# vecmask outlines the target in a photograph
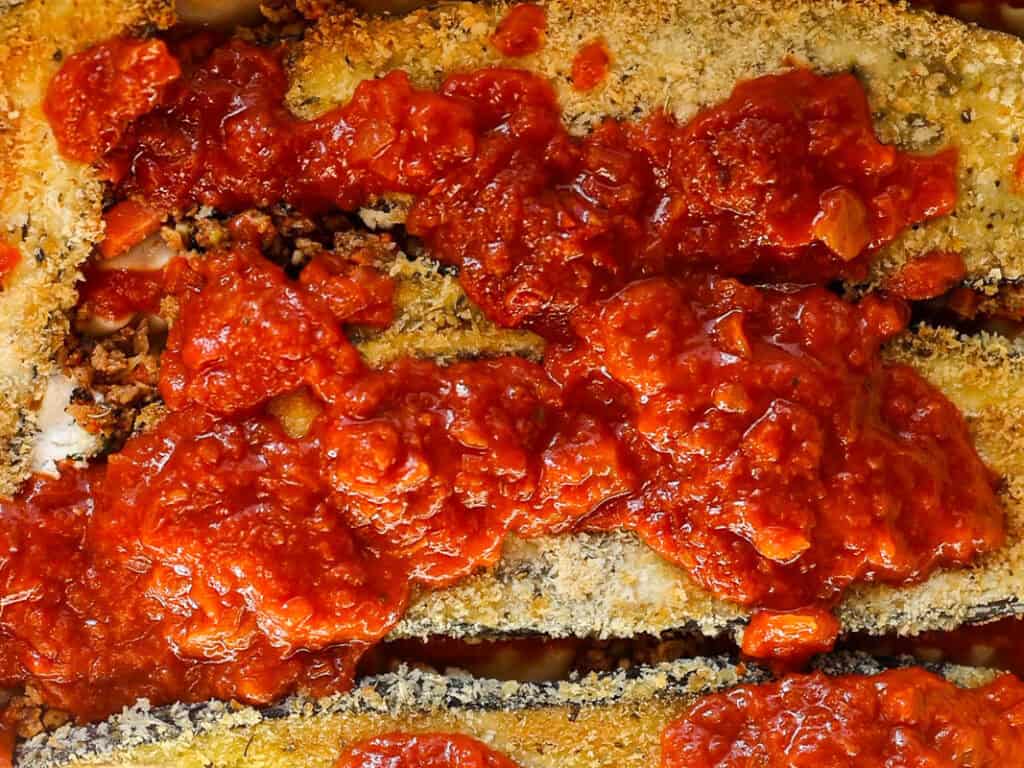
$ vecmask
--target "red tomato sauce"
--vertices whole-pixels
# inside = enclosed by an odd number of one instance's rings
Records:
[[[0,287],[4,284],[9,276],[17,267],[21,262],[21,254],[18,248],[0,240]]]
[[[367,739],[348,748],[335,763],[334,768],[378,768],[385,765],[391,768],[518,768],[516,763],[475,738],[453,733],[420,733],[416,734],[394,733]]]
[[[774,667],[787,670],[795,669],[816,654],[828,652],[833,648],[841,630],[840,622],[828,608],[823,605],[786,611],[761,610],[753,614],[743,632],[740,649],[744,657],[771,660]]]
[[[84,162],[95,162],[117,145],[132,121],[150,111],[161,101],[169,84],[175,81],[181,74],[178,60],[170,54],[164,42],[156,39],[142,40],[117,38],[77,54],[71,55],[50,82],[43,105],[61,152],[65,156]]]
[[[584,92],[591,90],[601,84],[607,76],[611,60],[610,54],[603,39],[597,39],[586,44],[579,50],[573,59],[571,73],[573,89]]]
[[[79,307],[89,315],[111,320],[115,320],[140,313],[156,313],[159,309],[161,299],[164,294],[164,270],[138,270],[120,269],[104,270],[89,262],[83,269],[83,281],[79,286]]]
[[[872,252],[909,224],[952,208],[956,155],[908,156],[875,140],[865,96],[850,76],[821,77],[801,70],[742,83],[728,100],[684,124],[660,113],[635,123],[607,122],[583,139],[567,135],[550,85],[531,73],[496,68],[452,76],[437,93],[414,90],[402,72],[360,85],[351,102],[309,123],[292,118],[282,104],[286,83],[276,52],[235,41],[216,48],[204,39],[174,45],[183,69],[156,108],[123,127],[123,139],[101,161],[122,170],[115,190],[163,211],[203,203],[226,210],[284,200],[306,212],[358,206],[379,193],[404,190],[416,198],[407,228],[459,271],[467,290],[498,323],[531,325],[549,339],[543,365],[514,357],[440,365],[407,359],[369,371],[343,333],[345,323],[389,323],[392,283],[367,266],[319,256],[294,280],[248,244],[170,263],[164,283],[181,305],[162,360],[160,388],[172,415],[97,468],[44,482],[0,510],[13,538],[45,530],[78,566],[109,574],[84,597],[70,569],[47,571],[49,545],[7,548],[20,563],[0,574],[7,593],[33,589],[28,574],[47,572],[47,596],[0,614],[0,682],[14,684],[45,674],[49,698],[84,718],[144,694],[154,701],[221,696],[262,703],[295,689],[319,692],[344,688],[361,648],[386,634],[401,615],[411,587],[439,587],[495,562],[507,533],[531,536],[583,529],[631,529],[718,596],[759,608],[821,610],[856,581],[911,582],[940,566],[965,564],[1003,544],[1003,513],[959,412],[911,369],[882,363],[879,345],[905,327],[909,310],[900,300],[870,295],[855,305],[809,283],[866,270]],[[313,393],[321,411],[304,437],[289,437],[268,413],[269,400],[300,388]],[[753,287],[742,276],[773,277],[805,283]],[[775,623],[764,647],[784,645]],[[106,630],[126,639],[107,651]]]
[[[143,695],[161,701],[219,695],[261,703],[300,687],[322,692],[346,686],[362,644],[382,638],[402,615],[410,586],[439,587],[495,562],[507,532],[528,536],[587,528],[632,529],[716,594],[751,605],[785,608],[831,601],[853,580],[909,581],[940,564],[960,564],[1002,542],[1001,511],[954,407],[907,368],[882,365],[877,344],[903,326],[903,306],[872,297],[851,305],[819,288],[766,290],[718,277],[644,280],[573,316],[574,341],[550,346],[544,365],[513,357],[440,365],[405,358],[378,372],[364,368],[321,293],[306,289],[251,249],[209,255],[170,278],[183,303],[160,373],[170,415],[151,431],[132,438],[103,466],[36,483],[33,490],[1,508],[13,566],[0,575],[4,593],[29,595],[0,616],[5,637],[0,680],[9,684],[43,675],[52,702],[87,718]],[[290,438],[264,410],[269,398],[304,384],[325,406],[304,438]],[[337,646],[351,649],[318,677],[323,658]],[[85,597],[75,573],[104,574]],[[46,567],[57,552],[66,568]],[[89,621],[110,612],[100,631]],[[45,533],[34,548],[20,542]],[[877,508],[879,493],[895,501]]]
[[[424,238],[436,255],[459,266],[466,291],[489,315],[506,325],[548,325],[580,305],[609,294],[634,278],[691,269],[803,282],[864,275],[871,253],[911,223],[951,211],[955,201],[955,151],[945,151],[929,157],[907,155],[876,141],[864,92],[851,75],[823,77],[801,70],[740,83],[726,102],[702,111],[685,125],[660,112],[637,122],[607,121],[581,140],[567,136],[549,85],[532,75],[486,71],[450,77],[441,92],[485,106],[485,113],[501,117],[479,140],[478,161],[456,167],[414,205],[408,220],[409,231]]]
[[[1024,700],[1024,683],[1006,674],[981,688],[964,689],[920,668],[887,671],[873,676],[827,677],[821,673],[789,676],[773,683],[742,686],[700,698],[682,717],[669,724],[662,733],[662,768],[737,768],[755,765],[764,768],[854,768],[858,766],[965,766],[989,768],[1018,764],[1024,725],[1020,715]]]
[[[71,712],[81,721],[101,719],[144,696],[159,704],[176,700],[201,701],[211,697],[267,703],[297,688],[323,694],[350,686],[355,663],[365,647],[358,643],[341,644],[314,654],[305,651],[289,654],[248,625],[231,626],[231,618],[247,618],[230,605],[237,593],[203,592],[200,578],[194,590],[174,593],[176,574],[150,566],[153,543],[139,539],[122,544],[101,535],[107,525],[127,526],[113,519],[117,497],[131,488],[120,483],[143,471],[148,481],[132,498],[151,498],[186,468],[172,461],[167,472],[155,472],[156,463],[175,451],[165,445],[163,455],[154,442],[201,440],[207,448],[191,462],[205,462],[204,497],[209,504],[219,483],[242,493],[226,474],[237,468],[252,470],[257,459],[228,439],[241,429],[258,430],[259,422],[196,435],[210,423],[208,417],[188,412],[167,419],[151,437],[131,449],[107,485],[103,466],[83,471],[65,467],[60,479],[37,478],[29,482],[17,501],[0,505],[0,542],[7,564],[3,577],[4,594],[8,596],[2,623],[4,639],[0,646],[0,676],[7,685],[31,680],[48,705]],[[259,481],[263,493],[284,483],[280,474]],[[132,455],[155,462],[129,470],[125,465]],[[225,444],[236,452],[233,456],[209,455],[211,448]],[[166,500],[178,503],[163,512],[170,519],[182,500],[172,494]],[[250,557],[266,557],[267,542]],[[148,531],[159,523],[151,508]],[[275,444],[259,449],[273,457]],[[258,499],[260,490],[250,489],[248,499]],[[228,506],[241,497],[224,496]],[[255,505],[249,512],[254,516],[262,509]],[[182,530],[180,524],[163,538]],[[134,552],[139,560],[127,562]]]
[[[934,251],[907,263],[886,281],[885,288],[898,296],[908,300],[924,300],[937,297],[954,288],[961,283],[966,273],[966,269],[961,255],[954,252]]]
[[[492,39],[494,46],[504,55],[510,57],[521,57],[537,52],[543,47],[545,30],[547,25],[546,11],[543,7],[530,3],[522,3],[511,6],[499,23]]]
[[[285,200],[303,210],[352,209],[385,192],[408,192],[419,196],[407,221],[410,233],[423,237],[436,256],[460,267],[467,292],[492,318],[505,325],[557,323],[576,306],[607,295],[637,277],[690,268],[805,282],[864,275],[872,253],[909,225],[953,210],[956,191],[956,151],[916,157],[877,142],[865,93],[851,74],[822,77],[801,69],[740,83],[728,100],[683,123],[659,112],[637,122],[607,121],[583,139],[568,136],[551,86],[542,78],[521,70],[490,69],[452,75],[436,93],[415,90],[401,71],[360,85],[351,101],[310,122],[297,121],[282,104],[287,82],[276,52],[235,41],[211,50],[204,58],[190,49],[183,76],[168,86],[160,105],[127,127],[123,140],[103,161],[129,169],[118,188],[159,208],[180,209],[200,202],[226,211]],[[64,68],[73,74],[82,64],[72,57]]]
[[[613,297],[575,312],[571,326],[577,341],[548,350],[544,365],[575,402],[608,402],[599,417],[628,449],[639,480],[626,502],[605,506],[592,524],[634,527],[653,548],[685,567],[709,590],[748,604],[788,609],[835,597],[853,581],[865,579],[900,583],[917,579],[934,568],[941,553],[969,559],[1002,540],[1002,515],[986,471],[976,455],[957,409],[908,367],[884,365],[877,356],[881,342],[905,328],[906,308],[900,302],[869,296],[854,305],[820,288],[752,288],[732,279],[712,277],[703,281],[654,279],[631,284]]]

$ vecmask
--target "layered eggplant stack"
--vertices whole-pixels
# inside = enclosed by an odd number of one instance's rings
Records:
[[[18,765],[507,765],[795,765],[798,752],[831,766],[930,756],[952,765],[994,765],[1019,751],[1019,681],[982,668],[918,668],[827,652],[839,644],[944,631],[1024,613],[1024,463],[1020,446],[1024,369],[1018,337],[1024,225],[1024,42],[887,1],[445,3],[390,17],[316,4],[274,4],[239,29],[182,27],[169,3],[27,1],[0,11],[0,493],[0,679],[9,691],[4,726]],[[535,648],[557,638],[615,639],[636,650],[639,637],[688,638],[673,655],[722,646],[734,654],[643,664],[626,652],[617,672],[580,667],[568,679],[528,684],[529,664],[504,669],[505,682],[408,668],[364,678],[382,643],[472,641],[530,637]],[[818,699],[853,702],[799,749],[787,719],[808,715]],[[551,651],[542,677],[567,677]]]

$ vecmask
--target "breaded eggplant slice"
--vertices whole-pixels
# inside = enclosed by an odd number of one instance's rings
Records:
[[[522,58],[504,58],[489,41],[508,4],[445,3],[398,18],[360,19],[342,11],[322,19],[291,54],[289,106],[307,118],[347,101],[360,81],[402,68],[418,86],[435,87],[450,73],[493,65],[529,68],[549,77],[555,86],[570,130],[581,134],[606,117],[634,119],[661,108],[685,120],[701,108],[725,99],[738,81],[800,65],[825,73],[853,71],[865,87],[881,139],[909,151],[929,153],[950,145],[959,148],[959,193],[956,213],[926,223],[904,234],[882,252],[872,278],[877,283],[907,261],[937,248],[962,252],[972,285],[1024,279],[1024,197],[1018,194],[1015,170],[1024,123],[1024,42],[1013,36],[979,29],[957,20],[879,0],[549,0],[546,42],[538,53]],[[570,73],[574,55],[585,42],[603,36],[611,55],[610,71],[603,84],[583,94],[571,88]]]
[[[747,614],[740,606],[716,599],[630,533],[564,535],[530,540],[509,539],[497,567],[445,590],[420,594],[392,637],[443,635],[464,636],[542,633],[553,636],[628,636],[688,627],[710,635],[742,627]],[[1024,613],[1024,345],[990,334],[962,337],[952,330],[922,327],[890,344],[884,354],[889,361],[909,364],[949,397],[965,416],[981,458],[1003,479],[999,495],[1007,515],[1007,545],[968,568],[941,571],[913,587],[861,586],[852,589],[836,609],[846,632],[909,634]]]
[[[1009,243],[1021,218],[1008,184],[982,189],[977,181],[1012,159],[1000,132],[1017,124],[1024,44],[1005,36],[975,30],[945,18],[911,13],[883,4],[729,2],[625,5],[618,1],[596,8],[584,2],[572,7],[552,3],[547,47],[522,63],[549,72],[558,82],[573,126],[582,130],[604,114],[635,114],[663,104],[683,116],[726,95],[737,79],[782,67],[784,55],[798,56],[823,69],[856,68],[865,74],[883,137],[920,150],[958,142],[964,151],[961,212],[921,227],[888,250],[885,263],[891,265],[930,246],[957,239],[976,274],[981,259],[1008,265],[1000,274],[1019,275]],[[743,622],[744,610],[712,597],[630,535],[613,533],[510,542],[500,567],[446,591],[421,595],[395,636],[545,633],[553,635],[623,636],[689,626],[713,633]],[[1003,495],[1010,522],[1010,545],[973,569],[940,574],[922,586],[906,589],[876,588],[857,591],[839,609],[847,629],[883,632],[945,627],[1023,610],[1021,468],[1016,441],[1022,410],[1020,350],[989,336],[961,342],[953,334],[927,330],[892,349],[891,355],[910,362],[950,395],[970,418],[982,457],[1008,480]],[[36,306],[49,342],[31,350],[12,343],[5,348],[6,364],[32,381],[0,390],[16,396],[0,413],[14,418],[15,427],[0,433],[0,492],[11,487],[26,463],[12,437],[32,434],[32,415],[16,393],[37,391],[39,375],[27,376],[33,365],[41,372],[64,327],[63,310],[72,300],[73,271],[99,233],[100,186],[88,170],[59,161],[37,102],[55,66],[52,39],[69,40],[65,54],[122,27],[70,23],[77,5],[46,6],[46,21],[39,0],[32,0],[0,18],[12,39],[31,37],[17,29],[32,29],[52,47],[46,71],[18,92],[23,105],[14,134],[15,169],[37,169],[0,177],[16,194],[0,203],[5,221],[22,216],[27,240],[50,237],[62,256],[62,270],[29,262],[0,300],[20,312]],[[329,17],[293,53],[293,106],[309,115],[348,97],[358,80],[395,66],[407,67],[422,84],[435,84],[445,72],[497,61],[486,39],[503,9],[462,4],[388,21]],[[403,353],[449,357],[514,352],[536,356],[540,348],[528,334],[496,337],[464,301],[453,278],[420,274],[406,264],[405,284],[444,285],[444,292],[406,296],[399,326],[359,344],[372,363]],[[566,87],[564,68],[573,50],[601,25],[616,62],[609,83],[586,97]],[[123,9],[122,28],[144,19],[169,21],[169,9],[132,5]],[[34,131],[47,151],[28,151],[27,138]],[[12,64],[3,87],[12,90],[20,66]],[[990,231],[979,222],[995,210]],[[57,23],[61,32],[38,32]],[[0,328],[10,321],[0,310]]]
[[[685,628],[711,635],[742,627],[748,613],[739,606],[716,598],[630,533],[578,534],[524,540],[509,538],[498,566],[443,591],[421,592],[391,637],[525,635],[621,637]],[[890,344],[884,355],[891,361],[909,364],[946,394],[964,414],[981,457],[1003,480],[1000,497],[1007,514],[1008,545],[969,568],[936,573],[923,584],[907,587],[862,587],[854,589],[837,609],[846,631],[907,634],[1024,613],[1024,345],[988,333],[963,338],[951,330],[922,327]],[[424,260],[410,261],[400,254],[388,271],[398,280],[396,321],[385,332],[370,332],[357,339],[358,348],[375,367],[402,355],[447,359],[505,352],[540,359],[544,341],[529,333],[494,328],[467,299],[456,278]]]
[[[38,429],[37,412],[54,370],[53,356],[62,344],[68,329],[66,311],[74,304],[78,268],[102,234],[101,184],[90,167],[61,158],[41,106],[49,82],[65,57],[120,33],[173,24],[173,0],[28,0],[10,7],[0,6],[0,239],[20,250],[21,261],[0,292],[0,495],[11,495],[31,468],[33,447]]]
[[[855,70],[866,85],[882,139],[925,153],[955,143],[961,151],[960,202],[956,213],[909,232],[885,251],[875,275],[876,281],[910,258],[937,247],[963,252],[972,285],[1024,279],[1024,260],[1016,246],[1024,231],[1024,202],[1015,194],[1014,169],[1024,112],[1024,43],[1009,36],[977,29],[946,17],[911,11],[883,0],[638,0],[556,0],[549,4],[547,44],[538,54],[521,59],[503,60],[487,41],[505,5],[446,4],[399,18],[359,18],[344,10],[327,15],[289,54],[294,82],[289,97],[293,110],[309,118],[348,98],[359,81],[399,67],[408,70],[419,85],[435,85],[449,72],[495,63],[529,67],[549,75],[556,85],[572,129],[582,132],[605,116],[634,117],[663,106],[683,118],[725,97],[738,80],[802,63],[823,71]],[[52,355],[63,339],[76,271],[102,232],[100,186],[90,169],[61,160],[39,107],[47,83],[63,57],[116,33],[173,23],[171,0],[114,0],[106,2],[24,0],[0,11],[0,158],[0,236],[19,246],[24,261],[0,297],[0,494],[11,494],[30,469],[37,425],[36,409],[52,371]],[[581,43],[603,35],[613,56],[607,82],[584,95],[569,86],[570,61]],[[367,220],[401,221],[401,208]]]
[[[151,709],[140,704],[101,724],[62,728],[27,741],[17,750],[17,768],[74,768],[90,766],[205,768],[329,768],[348,744],[396,730],[460,732],[480,738],[524,766],[535,768],[648,768],[659,763],[661,729],[702,694],[768,679],[768,672],[755,666],[736,667],[723,658],[684,660],[559,682],[521,683],[439,675],[411,669],[367,679],[351,693],[318,701],[296,698],[266,709],[239,708],[216,702]],[[842,654],[823,659],[818,666],[828,674],[875,674],[889,668],[911,664],[913,659],[878,660],[862,655]],[[988,683],[996,674],[991,670],[945,665],[931,668],[964,688]]]

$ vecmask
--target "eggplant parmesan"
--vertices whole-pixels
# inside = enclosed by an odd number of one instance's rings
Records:
[[[344,8],[264,7],[267,20],[232,32],[177,27],[169,5],[110,4],[99,19],[80,24],[79,4],[20,3],[0,15],[0,141],[11,160],[0,174],[0,377],[0,470],[0,682],[14,690],[4,733],[20,731],[15,712],[33,705],[86,723],[143,699],[174,706],[183,729],[192,703],[214,698],[271,708],[239,717],[276,720],[280,701],[348,700],[366,650],[386,638],[489,636],[624,637],[684,629],[735,635],[745,656],[798,666],[848,632],[911,634],[1021,612],[1020,348],[1010,333],[1021,270],[1021,42],[932,14],[878,2],[551,2],[540,5],[451,3],[394,17],[368,17]],[[479,742],[393,735],[378,729],[337,764],[463,751],[468,761],[506,764]],[[1012,680],[977,709],[998,735],[983,760],[1002,761],[1015,733],[987,708],[1016,706]],[[707,726],[688,721],[661,738],[665,766],[680,738],[724,764],[696,742]],[[970,734],[936,747],[956,755],[972,751]],[[227,765],[242,758],[198,752],[194,759]],[[932,712],[893,693],[915,718]],[[736,726],[769,739],[738,710]],[[628,760],[652,760],[649,745]]]

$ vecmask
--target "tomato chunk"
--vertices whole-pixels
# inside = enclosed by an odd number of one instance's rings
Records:
[[[21,254],[19,249],[14,246],[0,240],[0,285],[6,282],[9,276],[18,266],[21,262]]]
[[[362,741],[348,748],[335,763],[335,768],[374,768],[385,765],[395,768],[517,768],[514,762],[476,739],[461,734],[435,733],[419,733],[415,734],[393,733]]]
[[[166,216],[166,211],[152,207],[134,198],[130,198],[115,205],[104,213],[105,235],[99,246],[100,255],[105,259],[111,259],[125,252],[142,241],[150,235],[158,231]]]
[[[511,7],[499,23],[492,39],[495,46],[500,52],[509,57],[522,57],[538,51],[542,47],[547,23],[546,12],[543,7],[530,3],[518,3]]]
[[[43,106],[54,132],[60,152],[69,157],[86,163],[96,161],[119,143],[131,121],[150,111],[161,101],[169,85],[181,76],[181,68],[163,41],[116,38],[69,57],[49,84]]]
[[[604,40],[600,38],[587,43],[578,51],[573,60],[571,72],[573,88],[582,92],[589,91],[595,88],[603,82],[607,76],[611,60],[610,54]]]

